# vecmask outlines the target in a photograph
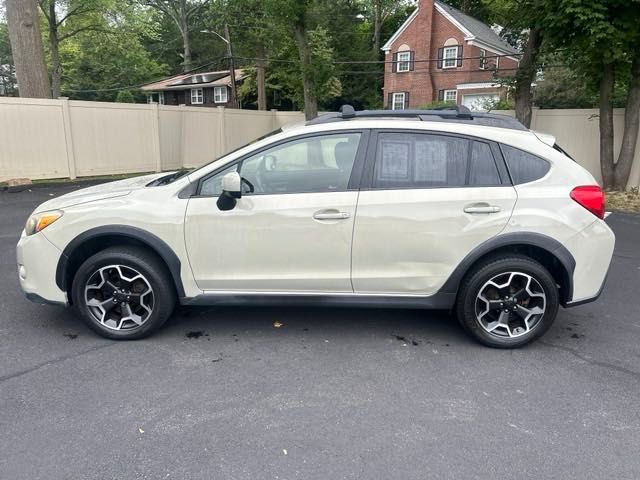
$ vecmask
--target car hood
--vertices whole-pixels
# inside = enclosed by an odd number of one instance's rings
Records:
[[[66,208],[72,206],[105,199],[125,196],[129,194],[133,191],[142,189],[151,182],[157,179],[172,174],[168,172],[159,173],[124,179],[80,189],[49,200],[38,206],[34,213]]]

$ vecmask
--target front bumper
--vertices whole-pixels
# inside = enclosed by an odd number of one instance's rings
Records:
[[[16,248],[16,252],[20,285],[29,300],[39,303],[49,303],[61,305],[68,305],[67,295],[55,283],[57,265],[62,252],[47,239],[42,232],[27,237],[23,231]]]

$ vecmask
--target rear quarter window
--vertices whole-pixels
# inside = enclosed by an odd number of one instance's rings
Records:
[[[528,183],[540,179],[546,175],[550,168],[550,163],[542,158],[516,148],[506,145],[500,145],[510,174],[514,185]]]

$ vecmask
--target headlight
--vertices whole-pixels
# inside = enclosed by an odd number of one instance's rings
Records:
[[[62,217],[64,211],[58,210],[53,211],[45,212],[32,215],[28,220],[25,226],[25,231],[26,235],[31,235],[41,231]]]

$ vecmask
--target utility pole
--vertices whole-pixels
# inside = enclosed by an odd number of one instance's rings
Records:
[[[230,70],[231,85],[233,100],[233,105],[235,108],[239,108],[239,100],[237,94],[235,74],[235,68],[233,55],[228,24],[225,23],[225,37],[227,45],[227,49],[228,53]]]

